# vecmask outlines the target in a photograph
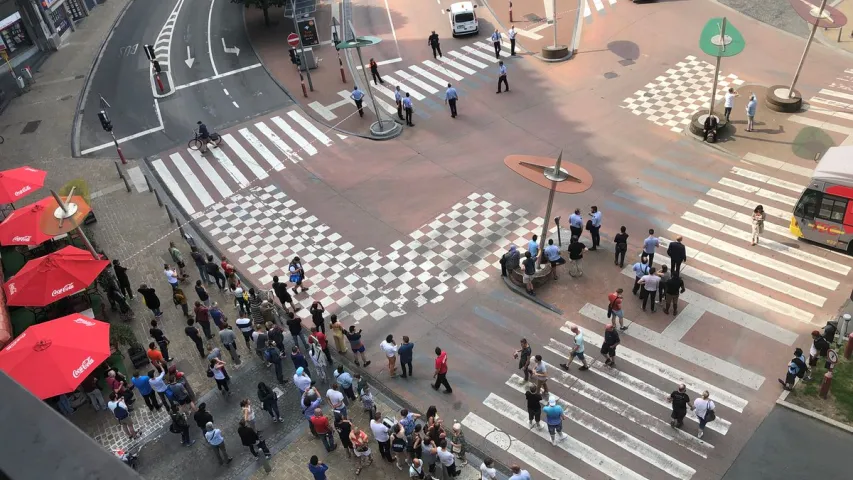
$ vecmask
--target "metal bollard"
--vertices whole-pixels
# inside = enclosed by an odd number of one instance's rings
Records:
[[[848,335],[847,342],[844,352],[844,358],[849,360],[851,358],[851,354],[853,354],[853,333],[852,333]]]
[[[122,180],[123,180],[126,187],[127,192],[129,193],[131,192],[131,188],[127,178],[125,176],[121,176]]]
[[[182,238],[186,238],[186,234],[183,228],[183,226],[179,226],[178,230]]]
[[[154,190],[151,185],[150,180],[147,175],[143,175],[149,192],[154,192]]]
[[[831,370],[826,372],[821,383],[819,391],[819,398],[826,399],[830,390],[832,382],[833,374]]]
[[[168,205],[165,205],[165,207],[167,214],[169,218],[170,223],[175,223],[175,219]]]
[[[270,473],[272,469],[268,459],[267,459],[265,454],[262,453],[264,452],[259,452],[259,460],[262,464],[263,469],[266,473]]]
[[[842,33],[843,28],[839,28],[838,33],[837,43],[841,41]]]
[[[121,170],[120,166],[118,162],[114,162],[115,165],[117,170],[118,175],[121,179],[124,176]]]
[[[163,207],[164,205],[161,199],[157,190],[153,190],[156,199],[159,207]]]

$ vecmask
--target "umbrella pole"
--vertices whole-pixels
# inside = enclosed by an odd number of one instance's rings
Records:
[[[65,202],[57,195],[55,191],[51,190],[51,193],[61,209],[61,212],[57,211],[55,214],[61,226],[63,220],[70,218],[74,215],[74,212],[70,212]],[[77,225],[76,230],[82,239],[87,248],[92,255],[94,259],[99,260],[101,259],[93,247],[80,225]],[[70,199],[74,190],[73,187],[67,199]]]

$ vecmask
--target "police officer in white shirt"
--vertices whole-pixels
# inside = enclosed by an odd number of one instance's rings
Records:
[[[509,92],[510,90],[507,79],[507,69],[503,61],[499,61],[499,72],[498,89],[496,93],[499,94],[501,93],[501,85],[502,83],[506,86],[506,91]]]
[[[591,251],[596,250],[600,243],[600,237],[599,233],[601,225],[601,213],[596,206],[591,206],[591,210],[589,214],[590,218],[591,216],[590,223],[591,222],[589,230],[591,237],[592,242],[592,246],[589,250]]]
[[[580,209],[576,209],[573,214],[569,216],[569,223],[571,235],[575,237],[580,238],[583,230],[583,219],[580,213]]]
[[[396,86],[394,94],[395,94],[395,102],[397,107],[397,111],[398,117],[402,120],[404,119],[403,114],[402,97],[402,93],[400,90],[400,86]]]
[[[451,118],[455,118],[457,115],[457,111],[456,106],[458,98],[458,94],[456,89],[448,82],[445,98],[445,103],[449,105],[451,114]]]
[[[497,28],[491,36],[491,40],[492,40],[495,52],[496,58],[500,59],[501,45],[501,40],[502,36]]]
[[[511,56],[515,56],[516,35],[517,33],[513,25],[508,32],[508,37],[510,41],[511,52]]]
[[[406,92],[405,96],[402,100],[402,104],[405,111],[405,117],[406,125],[412,127],[415,125],[412,123],[413,105],[410,96],[409,92]]]
[[[358,110],[360,117],[364,117],[363,105],[363,101],[364,93],[355,85],[350,98],[353,99]]]

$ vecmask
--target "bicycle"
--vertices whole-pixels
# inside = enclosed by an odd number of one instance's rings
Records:
[[[204,141],[200,138],[197,130],[193,130],[194,138],[188,142],[188,147],[194,150],[200,150]],[[212,144],[214,147],[218,147],[222,141],[221,137],[218,133],[214,132],[209,135],[208,144]]]

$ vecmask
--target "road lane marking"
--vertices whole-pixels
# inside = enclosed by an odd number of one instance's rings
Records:
[[[306,152],[309,156],[313,156],[317,154],[317,149],[301,135],[297,132],[279,116],[276,116],[271,119],[276,126],[280,129],[298,145],[302,151]]]
[[[155,169],[173,196],[184,209],[188,215],[193,216],[196,212],[196,211],[169,170],[161,159],[157,159],[151,162]]]
[[[208,14],[207,27],[207,43],[210,61],[214,72],[214,76],[218,76],[219,74],[218,70],[215,64],[213,53],[211,37],[212,27],[211,29],[212,21],[212,15],[214,8],[215,0],[211,0]]]
[[[471,54],[478,57],[493,63],[499,62],[499,60],[493,56],[479,50],[478,50],[466,45],[461,48]]]
[[[146,183],[145,177],[138,165],[127,170],[129,176],[137,191],[137,192],[141,193],[149,191],[147,181]]]
[[[436,89],[427,83],[410,74],[404,70],[399,70],[393,73],[405,81],[415,85],[427,92],[429,94],[438,94],[439,90]]]
[[[311,102],[307,105],[311,108],[326,121],[333,121],[337,116],[332,113],[333,106],[326,107],[316,101]]]
[[[229,198],[233,193],[224,180],[220,176],[213,166],[209,162],[199,151],[192,149],[187,149],[190,155],[199,167],[209,179],[220,196],[220,200]]]
[[[440,65],[439,65],[432,61],[427,60],[422,62],[425,65],[434,71],[451,78],[456,81],[461,81],[464,77],[461,76],[452,71],[449,70]]]
[[[218,162],[222,165],[232,178],[238,185],[241,188],[248,186],[250,183],[249,181],[220,148],[211,148],[210,150]]]
[[[792,191],[798,194],[802,192],[804,187],[801,185],[783,180],[770,176],[737,167],[731,167],[730,172],[736,175],[754,180],[758,182],[765,183]]]
[[[249,143],[266,161],[271,166],[278,172],[286,168],[269,149],[253,134],[252,134],[248,128],[243,128],[238,131]],[[266,167],[261,167],[266,170]]]
[[[482,69],[488,67],[488,65],[473,59],[468,56],[456,51],[451,51],[447,54],[454,56],[459,60],[469,64],[476,68],[480,68]]]
[[[297,110],[291,110],[286,114],[306,130],[319,141],[326,146],[331,146],[333,142],[331,139],[316,127],[308,120],[301,115]]]
[[[170,155],[170,158],[188,184],[191,190],[201,202],[204,207],[208,207],[214,203],[213,199],[208,193],[204,186],[180,154],[176,152]]]
[[[217,74],[213,76],[194,81],[187,84],[180,85],[175,87],[176,90],[180,90],[204,83],[240,73],[257,68],[261,67],[263,65],[261,63],[257,63],[252,65],[234,70],[229,71],[221,74]]]
[[[397,86],[398,84],[403,92],[402,96],[405,96],[405,93],[410,93],[411,97],[414,97],[415,100],[421,101],[425,99],[426,97],[412,88],[410,86],[387,74],[386,73],[386,77],[391,85]],[[395,99],[393,88],[391,88],[392,94],[393,99]]]
[[[815,169],[802,167],[768,157],[756,154],[750,152],[743,156],[743,161],[760,164],[768,167],[777,169],[805,177],[810,179]]]
[[[288,145],[270,128],[264,122],[258,122],[254,126],[271,141],[291,162],[296,163],[302,160],[300,156]]]
[[[725,177],[719,180],[719,184],[749,193],[785,204],[793,207],[798,202],[796,198],[774,192],[775,191],[768,190]]]
[[[224,134],[222,137],[226,143],[234,152],[237,156],[253,173],[258,179],[264,179],[268,177],[268,175],[263,167],[257,163],[254,159],[232,135],[228,134]]]
[[[853,136],[853,128],[843,126],[828,122],[825,122],[808,117],[804,117],[800,115],[792,115],[788,118],[792,121],[799,123],[803,125],[810,126],[842,134],[849,136]]]
[[[447,86],[450,82],[433,74],[417,65],[413,65],[408,67],[408,68],[416,73],[420,76],[444,88],[447,88]]]

